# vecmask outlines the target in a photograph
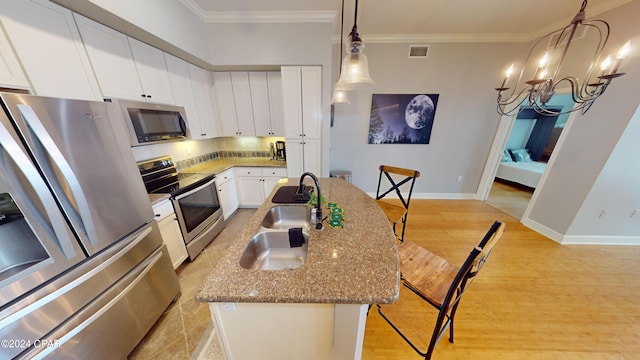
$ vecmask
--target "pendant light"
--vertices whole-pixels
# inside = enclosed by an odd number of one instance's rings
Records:
[[[510,115],[518,112],[522,105],[528,105],[538,113],[544,115],[558,115],[580,110],[582,114],[587,112],[598,97],[604,93],[614,78],[625,75],[617,70],[630,48],[629,42],[622,46],[612,60],[611,56],[602,59],[602,54],[609,37],[609,24],[602,20],[586,20],[585,10],[587,6],[587,0],[583,0],[582,6],[569,25],[545,35],[537,41],[531,49],[518,78],[513,81],[511,77],[515,70],[513,64],[507,69],[502,84],[498,87],[497,110],[500,115]],[[563,87],[569,89],[574,105],[570,110],[559,111],[550,109],[546,105],[556,91]],[[571,47],[576,48],[593,49],[592,56],[581,71],[579,67],[572,64],[564,64],[565,60],[571,52]],[[587,38],[588,32],[596,35]],[[583,49],[579,56],[585,58]],[[539,60],[535,62],[532,58],[538,56]],[[508,93],[511,85],[513,89]]]
[[[358,0],[356,0],[355,5],[354,24],[351,32],[349,35],[349,42],[346,47],[347,54],[342,61],[340,77],[334,88],[342,90],[353,90],[364,86],[373,85],[374,83],[369,74],[368,63],[367,57],[363,52],[364,44],[357,31],[357,22]]]
[[[346,91],[335,86],[334,87],[332,97],[332,104],[345,103],[350,104]],[[344,0],[342,0],[341,18],[340,39],[340,70],[339,79],[342,74],[342,61],[343,63],[342,55],[343,39],[344,17]]]

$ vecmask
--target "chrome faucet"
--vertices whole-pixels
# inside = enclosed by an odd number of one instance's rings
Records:
[[[316,229],[321,231],[322,227],[322,208],[321,204],[322,204],[321,190],[318,179],[315,175],[310,172],[306,172],[301,175],[299,182],[298,193],[303,194],[305,186],[303,183],[304,178],[308,176],[312,178],[315,184],[317,191],[316,217],[317,218]]]

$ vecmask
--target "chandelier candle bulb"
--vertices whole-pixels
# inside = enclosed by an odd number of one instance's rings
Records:
[[[617,53],[616,56],[616,61],[615,61],[611,72],[612,74],[616,74],[622,61],[626,56],[628,53],[630,49],[630,43],[628,40],[620,49]]]
[[[600,67],[601,71],[601,72],[600,76],[608,74],[607,69],[608,71],[611,67],[612,63],[611,56],[607,56],[602,62]]]
[[[505,76],[505,77],[502,83],[501,88],[504,88],[511,75],[513,72],[513,65],[512,63],[506,71]]]

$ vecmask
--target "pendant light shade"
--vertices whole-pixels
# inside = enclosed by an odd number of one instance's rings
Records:
[[[336,104],[341,104],[339,103],[346,104],[350,104],[350,102],[348,99],[347,93],[345,90],[339,89],[335,86],[334,87],[331,103]]]
[[[364,45],[362,42],[357,42],[351,41],[347,48],[347,54],[342,61],[341,74],[339,79],[335,87],[342,90],[353,90],[365,86],[373,85],[374,83],[369,73],[367,56],[363,53]]]

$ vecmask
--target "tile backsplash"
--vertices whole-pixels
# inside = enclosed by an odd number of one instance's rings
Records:
[[[176,162],[177,169],[182,170],[199,164],[218,159],[223,158],[270,158],[272,154],[268,151],[217,151],[182,160]]]

